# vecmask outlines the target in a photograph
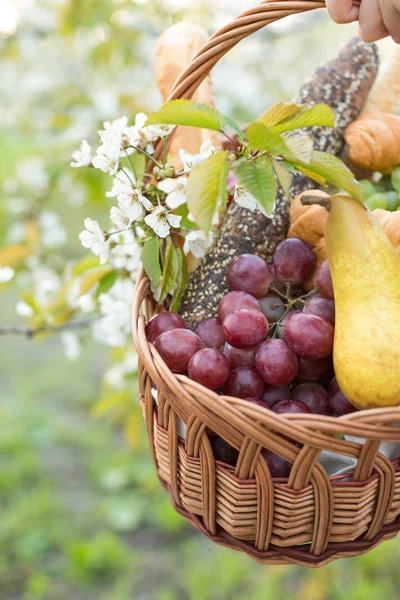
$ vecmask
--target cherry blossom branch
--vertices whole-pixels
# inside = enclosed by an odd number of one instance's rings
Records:
[[[9,325],[0,326],[0,335],[22,335],[31,339],[43,333],[57,333],[69,330],[82,329],[88,327],[94,322],[102,318],[100,315],[86,319],[72,321],[56,325],[46,324],[35,328],[31,328],[24,326],[7,326]]]

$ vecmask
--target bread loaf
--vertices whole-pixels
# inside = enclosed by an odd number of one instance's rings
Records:
[[[180,22],[167,29],[159,38],[156,46],[155,63],[155,73],[158,86],[164,102],[168,99],[173,84],[184,69],[207,40],[206,32],[201,27],[188,22]],[[179,155],[180,148],[184,148],[189,154],[197,154],[202,144],[207,141],[211,141],[216,150],[222,147],[219,133],[199,128],[178,127],[173,137],[170,148],[170,159],[175,168],[181,169],[182,165]],[[193,96],[193,100],[200,103],[205,103],[215,106],[215,101],[210,76],[208,76],[199,87]]]

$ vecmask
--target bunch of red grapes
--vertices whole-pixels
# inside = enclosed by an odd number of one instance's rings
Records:
[[[220,394],[237,397],[279,414],[292,413],[309,413],[340,416],[356,410],[341,391],[334,375],[332,358],[335,318],[335,303],[330,268],[327,260],[320,265],[314,276],[315,289],[308,294],[300,288],[315,270],[316,258],[310,246],[300,239],[288,238],[277,245],[271,266],[257,255],[243,254],[234,259],[227,270],[227,283],[230,290],[219,303],[218,315],[206,319],[192,332],[178,313],[166,312],[160,313],[147,324],[146,334],[172,372],[186,375],[196,382]],[[212,434],[210,438],[216,460],[232,465],[236,464],[238,453],[221,438]],[[273,477],[288,477],[291,465],[278,455],[266,450],[263,454]]]

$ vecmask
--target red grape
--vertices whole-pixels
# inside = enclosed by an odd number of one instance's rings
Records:
[[[183,318],[177,313],[171,312],[165,311],[167,312],[162,312],[157,315],[147,323],[145,330],[147,339],[150,343],[154,343],[158,336],[167,331],[175,329],[189,329],[185,322]]]
[[[280,280],[298,285],[302,284],[308,278],[315,266],[316,260],[315,254],[309,245],[302,240],[295,238],[287,238],[279,243],[276,248],[273,259],[276,275]]]
[[[332,413],[340,416],[354,412],[358,410],[355,406],[353,406],[345,396],[341,390],[337,381],[336,377],[334,377],[331,382],[328,389],[328,397]]]
[[[291,316],[285,327],[284,339],[290,348],[294,351],[297,356],[314,360],[319,360],[327,357],[331,354],[333,349],[334,329],[331,323],[315,315],[303,313],[299,313]]]
[[[312,413],[317,414],[329,415],[331,414],[327,391],[320,385],[316,383],[305,383],[297,386],[292,390],[292,396],[293,400],[300,401],[307,405],[310,409]]]
[[[267,386],[265,390],[263,395],[262,400],[267,408],[271,408],[279,402],[286,401],[291,399],[291,394],[289,384],[284,386]]]
[[[255,356],[259,348],[259,345],[257,345],[245,348],[236,348],[232,346],[226,342],[224,346],[223,352],[229,362],[232,369],[243,366],[254,367],[255,365]]]
[[[276,454],[271,451],[263,449],[262,455],[266,462],[272,477],[275,478],[288,478],[290,474],[291,468],[291,464],[285,459],[281,456]]]
[[[188,366],[188,373],[190,378],[195,381],[212,390],[215,390],[224,385],[228,378],[230,373],[230,367],[229,362],[223,354],[217,350],[212,348],[206,348],[197,352],[191,359]]]
[[[344,415],[349,414],[358,410],[355,406],[351,404],[345,396],[341,390],[330,400],[330,405],[332,412],[336,415],[340,416]]]
[[[154,341],[154,346],[164,361],[172,372],[182,374],[186,372],[190,360],[195,353],[202,349],[202,343],[199,337],[193,332],[186,329],[174,329],[163,333]]]
[[[298,309],[294,309],[289,311],[285,317],[277,324],[276,328],[278,335],[279,338],[283,340],[284,338],[284,333],[286,325],[289,319],[292,315],[297,313],[301,313],[302,311]]]
[[[333,398],[340,389],[340,387],[337,381],[337,379],[335,375],[330,382],[328,389],[328,395],[329,399]]]
[[[327,298],[332,299],[334,298],[334,293],[329,261],[325,260],[319,267],[316,272],[314,279],[315,284],[317,288],[321,295]]]
[[[296,376],[298,368],[298,360],[295,354],[287,345],[284,341],[277,339],[269,339],[262,344],[256,355],[256,368],[259,373],[265,382],[277,386],[284,386],[291,382]]]
[[[273,294],[269,294],[264,297],[259,299],[260,304],[263,313],[267,319],[269,324],[275,323],[282,317],[286,310],[286,306],[283,300],[279,297]]]
[[[264,391],[264,383],[262,379],[255,369],[250,367],[238,367],[232,371],[224,387],[224,393],[229,396],[240,398],[261,398]]]
[[[265,296],[273,279],[273,275],[268,265],[263,259],[256,255],[250,254],[242,254],[232,261],[228,268],[227,275],[227,284],[230,289],[236,291],[243,291],[249,293],[257,298]]]
[[[325,381],[331,377],[333,369],[333,365],[332,356],[328,356],[327,358],[319,360],[311,360],[303,358],[299,358],[299,366],[296,380],[303,382],[318,382]]]
[[[222,347],[225,341],[222,331],[222,324],[218,318],[208,318],[198,325],[195,332],[200,338],[205,346],[210,348],[219,349]]]
[[[256,345],[262,342],[266,337],[268,333],[268,322],[262,312],[256,310],[242,309],[228,315],[225,319],[222,326],[222,330],[226,340],[230,345],[239,348],[244,348]]]
[[[223,297],[219,304],[218,313],[219,318],[222,324],[227,315],[238,310],[243,309],[251,309],[261,311],[261,306],[258,300],[253,296],[244,292],[230,292]]]
[[[224,439],[216,435],[210,435],[209,439],[213,452],[215,460],[225,463],[232,466],[235,466],[239,455],[238,451],[227,443]]]
[[[272,411],[278,414],[307,414],[311,413],[311,409],[303,402],[299,400],[290,400],[288,401],[282,401],[276,404],[272,409]]]
[[[325,319],[334,325],[335,323],[335,302],[331,299],[325,298],[319,294],[316,294],[308,301],[304,308],[304,313],[309,314],[313,314]]]

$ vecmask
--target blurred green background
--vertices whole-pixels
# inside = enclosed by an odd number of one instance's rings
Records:
[[[349,597],[353,600],[396,599],[400,594],[400,541],[394,540],[360,558],[338,562],[315,571],[299,567],[263,567],[237,553],[212,545],[172,510],[166,493],[160,488],[147,449],[147,443],[137,401],[135,377],[131,378],[129,389],[119,392],[122,407],[129,407],[129,435],[120,432],[125,409],[107,419],[96,406],[103,393],[99,382],[108,362],[106,349],[87,338],[81,357],[76,362],[67,362],[57,335],[39,341],[13,337],[0,338],[0,600],[243,600],[303,598],[310,600],[335,600]],[[210,33],[240,11],[255,4],[249,0],[0,0],[0,161],[1,217],[7,221],[11,177],[19,170],[26,198],[33,195],[27,158],[38,158],[54,184],[40,201],[59,214],[69,235],[63,251],[71,261],[85,255],[77,239],[84,217],[95,214],[104,217],[109,208],[101,190],[87,173],[71,173],[68,159],[83,137],[90,138],[103,120],[153,109],[161,102],[154,82],[153,59],[156,38],[165,27],[183,18],[202,24]],[[291,19],[262,32],[235,49],[213,73],[218,106],[244,123],[262,112],[272,102],[289,99],[314,66],[336,53],[340,44],[354,33],[354,26],[339,27],[330,23],[323,13]],[[1,324],[20,322],[14,310],[19,290],[11,287],[0,295]],[[13,223],[8,221],[1,231],[0,245],[7,245]]]

